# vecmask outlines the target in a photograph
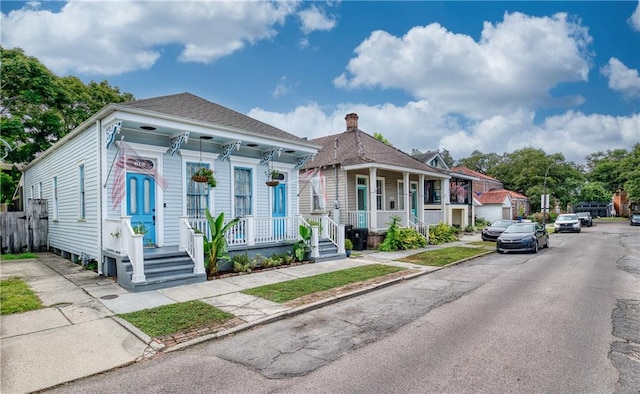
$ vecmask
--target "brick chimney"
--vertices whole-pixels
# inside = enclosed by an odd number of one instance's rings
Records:
[[[347,131],[358,129],[358,115],[355,113],[349,113],[351,114],[347,114],[345,118],[346,122]]]

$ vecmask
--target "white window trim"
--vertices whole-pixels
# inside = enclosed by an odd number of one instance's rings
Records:
[[[182,178],[182,182],[186,182],[187,166],[188,162],[196,163],[201,162],[209,165],[209,168],[213,170],[215,175],[215,166],[214,164],[219,155],[208,152],[202,152],[190,150],[181,150],[180,152],[182,159],[181,168]],[[214,194],[214,188],[212,188],[209,193],[209,197],[208,206],[213,210],[215,201]],[[182,185],[182,201],[186,202],[187,194],[186,183]],[[186,203],[182,203],[182,216],[187,216],[187,207]]]
[[[406,203],[404,200],[404,180],[398,178],[397,183],[397,204],[396,209],[400,211],[404,211],[405,209]]]
[[[77,202],[77,221],[86,221],[86,183],[87,169],[86,165],[84,161],[78,161],[76,168]],[[82,180],[83,184],[81,185],[80,172],[81,167],[83,176]],[[85,191],[81,194],[81,187]],[[82,211],[84,203],[84,217]]]
[[[381,199],[381,208],[376,210],[381,211],[387,211],[385,204],[386,194],[386,182],[384,177],[376,177],[376,209],[377,207],[377,199],[378,195],[380,195]],[[377,182],[380,181],[381,185],[381,193],[379,194],[377,192]]]
[[[59,191],[59,178],[56,173],[52,178],[52,203],[53,217],[53,221],[58,221],[59,219],[59,203],[58,199]]]
[[[264,169],[265,172],[268,167],[259,166],[260,160],[258,159],[249,158],[234,156],[229,157],[231,172],[231,186],[229,195],[231,211],[230,214],[232,218],[235,214],[235,167],[250,168],[252,171],[251,188],[252,186],[252,199],[251,203],[252,211],[251,216],[255,216],[257,211],[256,203],[258,174],[259,169]],[[270,207],[272,196],[270,192],[269,199]]]

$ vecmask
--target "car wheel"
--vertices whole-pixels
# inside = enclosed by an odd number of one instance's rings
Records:
[[[496,249],[496,252],[500,254],[503,254],[505,252],[499,249]]]
[[[577,233],[580,233],[581,231],[581,229],[579,229],[578,228]]]
[[[538,253],[539,249],[538,242],[537,239],[534,244],[533,254],[534,253]]]
[[[545,248],[549,248],[549,238],[547,235],[546,241],[543,247]]]

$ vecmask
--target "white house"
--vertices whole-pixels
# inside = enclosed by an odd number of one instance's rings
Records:
[[[503,189],[495,190],[480,194],[475,199],[480,205],[475,207],[475,211],[478,218],[482,218],[490,222],[500,219],[512,219],[512,200],[510,191]]]
[[[240,221],[227,238],[231,249],[255,250],[269,246],[289,244],[298,237],[298,170],[317,153],[319,147],[299,137],[189,93],[183,93],[118,104],[110,104],[82,124],[24,168],[24,197],[47,199],[49,212],[49,243],[52,250],[74,260],[96,260],[99,264],[99,274],[118,275],[118,281],[123,287],[136,291],[205,280],[201,234],[195,228],[208,232],[203,220],[206,207],[215,216],[222,211],[226,218],[240,217]],[[195,182],[190,176],[202,166],[213,170],[217,186]],[[278,186],[269,187],[265,183],[272,168],[280,173]],[[135,228],[143,229],[144,235],[136,235]]]

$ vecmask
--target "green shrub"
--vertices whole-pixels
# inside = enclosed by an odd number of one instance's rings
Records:
[[[441,222],[434,226],[430,226],[429,231],[429,244],[434,245],[451,242],[453,242],[457,240],[456,234],[458,233],[459,229],[453,226],[451,226],[445,223]]]
[[[233,255],[232,259],[234,272],[240,273],[243,272],[251,272],[252,268],[253,268],[253,264],[247,253],[242,254]]]
[[[381,251],[389,251],[413,249],[426,246],[427,242],[424,236],[412,228],[401,228],[397,225],[401,218],[394,216],[390,224],[384,241],[379,245],[378,250]]]

